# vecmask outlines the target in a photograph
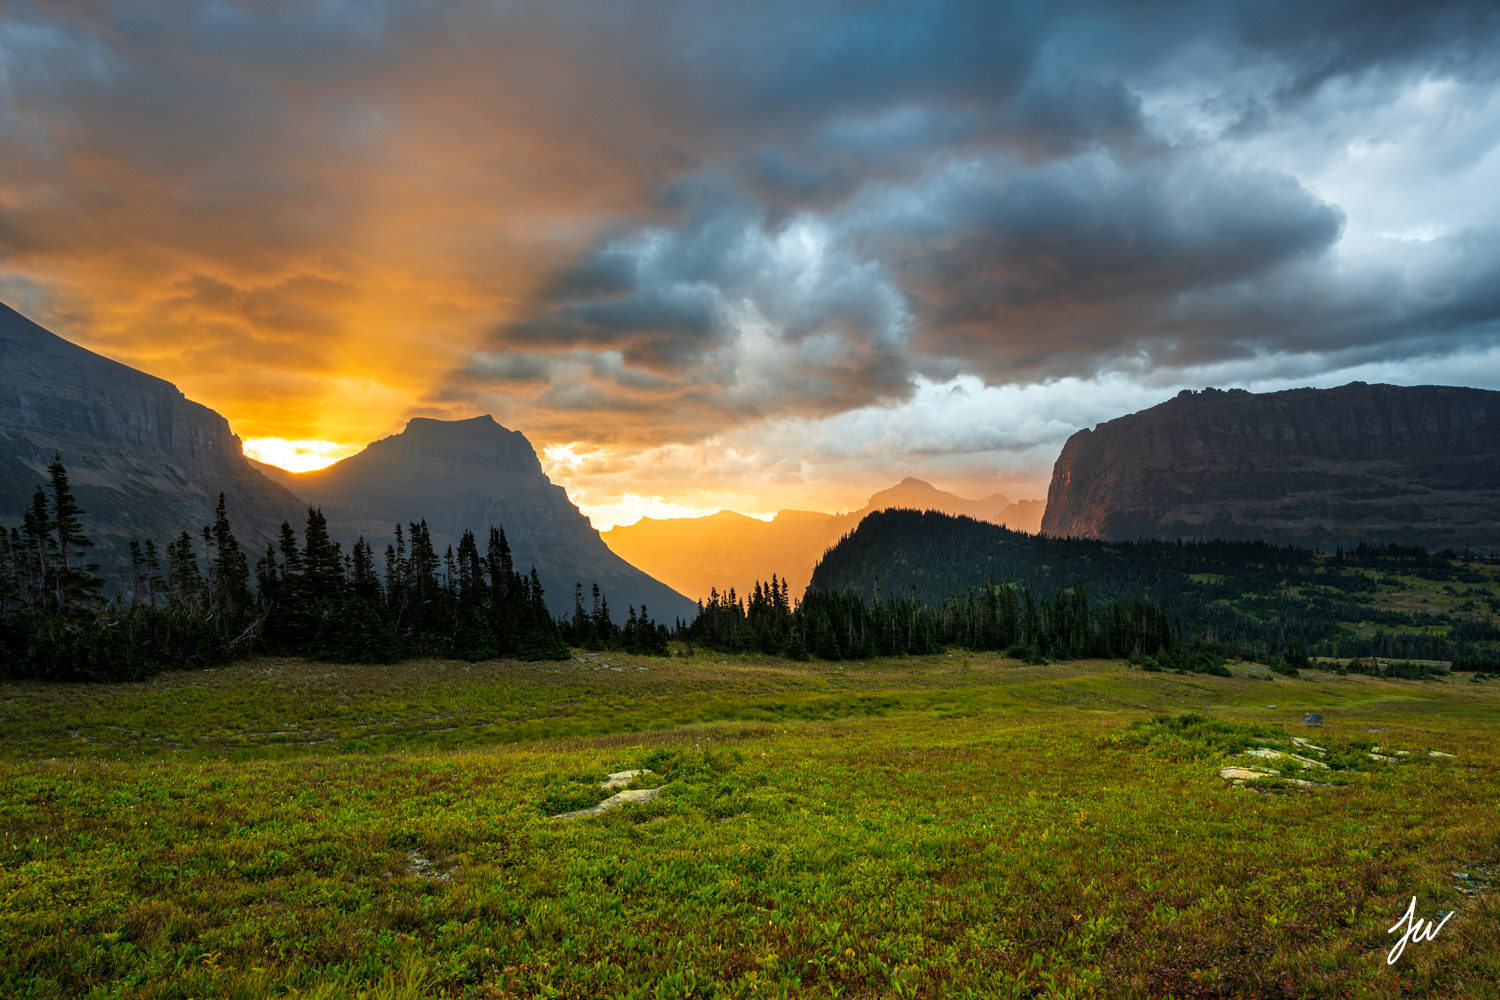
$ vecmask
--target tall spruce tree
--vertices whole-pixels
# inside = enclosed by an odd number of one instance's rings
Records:
[[[97,577],[98,565],[85,562],[83,551],[94,545],[84,532],[80,516],[84,513],[78,505],[70,487],[66,470],[59,457],[55,454],[54,461],[48,468],[52,488],[51,527],[55,535],[57,558],[52,583],[57,606],[65,612],[80,606],[87,606],[98,600],[104,587],[104,579]]]

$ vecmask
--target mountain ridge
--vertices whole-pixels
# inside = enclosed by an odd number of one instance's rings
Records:
[[[154,540],[159,546],[212,522],[219,492],[225,493],[230,519],[242,543],[255,547],[277,537],[280,523],[304,508],[299,498],[258,472],[243,455],[241,442],[222,415],[188,398],[172,383],[97,354],[56,335],[9,307],[0,303],[0,515],[17,521],[55,454],[61,458],[84,513],[85,528],[96,544],[90,556],[108,571],[124,564],[130,539]]]
[[[1041,514],[1039,501],[1012,502],[999,492],[976,500],[962,498],[914,477],[907,477],[894,486],[876,492],[861,509],[840,513],[783,509],[769,522],[727,510],[697,518],[644,519],[602,533],[606,543],[623,557],[690,596],[705,600],[712,589],[745,595],[756,580],[767,581],[774,575],[786,579],[792,592],[799,594],[807,587],[819,556],[874,511],[895,508],[934,509],[1000,524],[1008,516],[1035,531]]]
[[[1400,386],[1354,382],[1332,389],[1295,389],[1257,395],[1243,390],[1185,390],[1171,401],[1076,432],[1065,444],[1054,467],[1042,529],[1045,533],[1120,540],[1133,538],[1252,539],[1329,547],[1367,542],[1491,548],[1500,546],[1500,392],[1452,386]]]
[[[224,492],[232,528],[252,561],[278,540],[283,522],[302,530],[309,506],[323,505],[331,535],[348,548],[360,534],[382,549],[394,525],[427,519],[440,552],[467,527],[483,538],[492,523],[505,527],[518,569],[525,573],[536,562],[553,613],[572,613],[574,576],[587,589],[596,580],[621,620],[628,605],[646,602],[658,621],[693,614],[696,605],[612,554],[560,486],[549,481],[523,433],[503,428],[489,415],[458,422],[413,417],[403,430],[324,470],[297,474],[248,459],[224,416],[186,397],[174,384],[67,341],[0,303],[0,521],[18,524],[55,453],[62,458],[95,547],[90,554],[111,582],[122,578],[130,540],[153,540],[161,549],[185,530],[194,535],[212,521],[219,493]],[[478,497],[457,487],[499,463],[511,482],[490,480],[491,496]],[[368,466],[381,460],[377,473],[345,483],[348,471]],[[556,528],[572,540],[527,537]]]
[[[645,605],[656,620],[670,622],[677,617],[692,618],[696,604],[614,553],[569,498],[563,486],[550,482],[533,447],[523,433],[504,427],[489,414],[457,421],[412,417],[402,431],[370,443],[365,449],[322,469],[297,473],[271,468],[266,474],[321,510],[336,538],[362,537],[380,552],[394,541],[393,527],[425,519],[439,553],[458,542],[463,530],[473,530],[482,545],[491,525],[504,529],[517,568],[524,573],[535,564],[553,614],[572,614],[575,583],[582,583],[586,607],[592,608],[591,585],[597,582],[611,606],[611,613],[622,620],[629,606]]]

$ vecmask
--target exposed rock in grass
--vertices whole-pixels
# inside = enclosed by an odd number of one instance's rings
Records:
[[[1303,749],[1315,751],[1321,753],[1326,753],[1326,748],[1311,744],[1308,740],[1300,737],[1292,737],[1292,743],[1296,746]]]
[[[1328,769],[1329,765],[1317,760],[1268,748],[1262,747],[1252,750],[1245,751],[1246,755],[1270,759],[1288,758],[1306,766],[1323,768]]]
[[[430,860],[416,850],[408,850],[408,854],[412,874],[417,877],[432,882],[445,883],[450,881],[451,876],[447,873],[442,871]]]
[[[1230,765],[1219,770],[1221,778],[1232,781],[1236,787],[1245,787],[1246,783],[1268,778],[1278,778],[1287,783],[1301,788],[1318,789],[1325,789],[1342,787],[1329,783],[1314,782],[1302,779],[1284,777],[1276,770],[1258,770]],[[1265,789],[1256,788],[1257,792]]]
[[[662,788],[623,791],[591,807],[558,814],[551,817],[556,820],[568,820],[599,815],[626,803],[650,801],[660,795]]]
[[[628,784],[638,776],[645,774],[653,774],[654,772],[648,769],[636,769],[609,774],[605,780],[600,783],[600,788],[608,790]]]
[[[1447,758],[1451,759],[1456,758],[1457,755],[1435,750],[1431,750],[1427,752],[1429,757],[1438,758]]]
[[[1309,725],[1319,725],[1323,724],[1323,718],[1320,713],[1307,713],[1302,720],[1302,724]]]
[[[1470,866],[1467,870],[1452,872],[1451,876],[1456,880],[1459,891],[1466,895],[1478,895],[1486,892],[1492,888],[1497,874],[1494,866],[1478,864]]]

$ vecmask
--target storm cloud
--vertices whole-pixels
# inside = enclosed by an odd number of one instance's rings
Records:
[[[63,3],[0,3],[0,296],[65,335],[170,379],[227,414],[241,435],[363,441],[417,414],[464,416],[487,410],[544,445],[619,457],[591,465],[616,477],[678,466],[645,456],[680,455],[735,476],[811,482],[851,468],[874,484],[921,461],[976,483],[989,471],[1036,485],[1057,445],[1087,414],[1063,403],[1073,393],[1144,406],[1183,385],[1325,384],[1359,370],[1487,373],[1500,337],[1499,9],[1493,3],[1209,2],[1104,3],[616,2]],[[1013,430],[979,427],[986,406]],[[773,440],[809,458],[771,456]]]

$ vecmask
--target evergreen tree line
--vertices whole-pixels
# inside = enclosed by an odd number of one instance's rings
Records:
[[[919,599],[912,587],[905,596],[876,593],[868,600],[853,592],[810,591],[798,604],[790,601],[786,583],[773,577],[769,584],[756,582],[748,602],[734,592],[712,592],[682,636],[688,641],[717,650],[758,652],[805,660],[809,655],[828,660],[924,654],[951,648],[999,651],[1034,662],[1044,659],[1126,658],[1163,667],[1218,671],[1223,659],[1196,636],[1169,621],[1159,604],[1147,601],[1091,603],[1083,585],[1058,589],[1052,597],[1035,597],[1028,589],[1003,583],[930,604]]]
[[[592,650],[615,649],[634,654],[667,656],[673,630],[652,620],[644,602],[638,614],[634,606],[628,606],[627,617],[623,625],[616,625],[612,620],[607,600],[596,583],[592,585],[592,600],[590,609],[585,609],[582,584],[575,584],[575,607],[573,615],[558,622],[567,645]],[[683,628],[679,620],[677,630]]]
[[[50,679],[133,680],[162,670],[216,664],[254,653],[293,655],[343,662],[387,662],[414,657],[560,659],[569,657],[569,644],[652,653],[664,652],[668,631],[632,607],[623,626],[615,625],[596,585],[594,614],[556,622],[549,614],[535,567],[524,575],[516,569],[503,528],[491,528],[483,550],[471,531],[439,556],[424,520],[398,527],[381,560],[362,537],[347,551],[330,536],[322,511],[310,508],[301,539],[288,523],[252,566],[232,530],[221,493],[214,522],[195,536],[186,530],[161,550],[150,540],[130,543],[130,566],[118,592],[107,596],[98,565],[87,561],[88,539],[64,466],[57,458],[49,468],[50,493],[40,485],[19,527],[0,532],[0,655],[6,675]]]
[[[1388,580],[1373,578],[1368,569],[1384,569],[1448,585],[1452,592],[1500,611],[1489,574],[1467,563],[1496,563],[1493,557],[1408,546],[1360,546],[1321,557],[1312,550],[1243,541],[1189,542],[1115,542],[1027,535],[974,519],[931,512],[892,510],[872,514],[824,555],[812,577],[811,591],[851,591],[871,601],[879,584],[892,578],[927,606],[940,606],[984,579],[1004,579],[1037,595],[1081,583],[1091,598],[1128,606],[1132,600],[1159,607],[1170,621],[1187,623],[1196,645],[1267,662],[1298,647],[1313,656],[1483,663],[1500,656],[1500,629],[1466,613],[1402,612],[1370,605],[1370,596]],[[1346,626],[1350,622],[1373,624],[1374,634],[1357,635]],[[1425,630],[1433,626],[1447,627],[1447,635]]]

